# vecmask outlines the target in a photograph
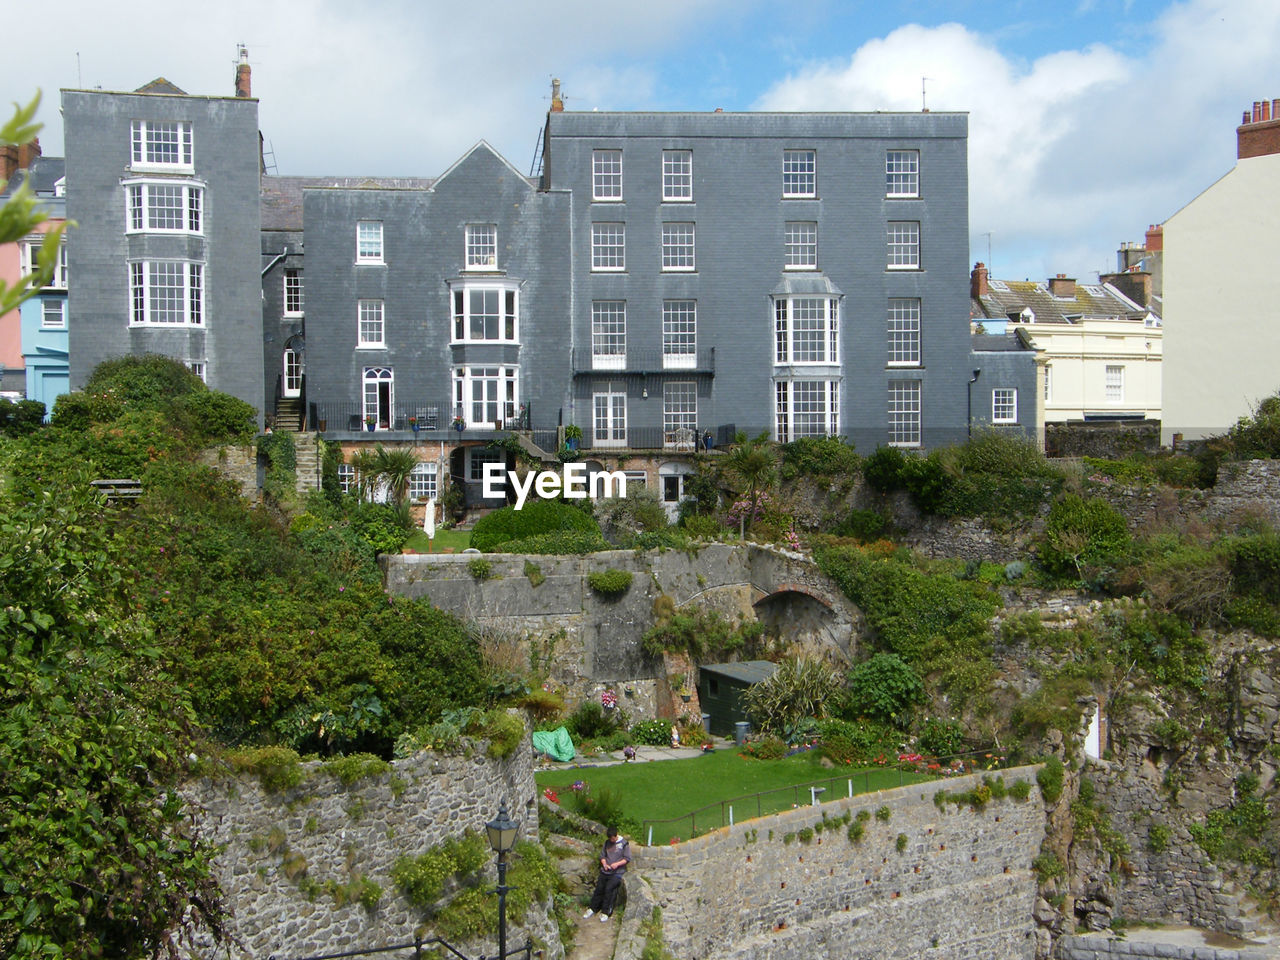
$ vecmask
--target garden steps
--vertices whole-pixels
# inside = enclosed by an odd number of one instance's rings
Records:
[[[596,916],[583,920],[582,914],[594,888],[594,871],[598,846],[576,838],[555,834],[548,837],[548,845],[572,852],[572,856],[557,860],[557,866],[569,893],[579,901],[572,910],[571,918],[577,929],[572,949],[566,954],[566,960],[612,960],[621,923],[621,911],[606,923],[601,923]]]
[[[299,493],[320,489],[320,458],[316,435],[305,432],[293,432],[296,455],[296,488]]]

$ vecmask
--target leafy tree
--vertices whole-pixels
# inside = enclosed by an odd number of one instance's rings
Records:
[[[392,504],[398,506],[406,503],[411,474],[419,462],[415,452],[407,449],[386,450],[380,443],[376,449],[374,456],[373,470],[378,479],[386,485]]]
[[[0,676],[0,782],[0,954],[9,957],[132,957],[159,954],[175,941],[187,919],[199,919],[219,943],[223,938],[223,908],[209,867],[213,851],[194,833],[175,784],[190,735],[190,706],[179,690],[157,670],[150,625],[135,605],[139,584],[131,573],[127,547],[114,531],[111,517],[82,482],[27,501],[0,503],[0,580],[6,584],[0,631],[5,667]]]
[[[739,495],[751,506],[742,513],[740,521],[740,535],[744,537],[760,493],[773,483],[778,457],[766,433],[749,440],[743,435],[723,461],[723,469],[737,482]]]

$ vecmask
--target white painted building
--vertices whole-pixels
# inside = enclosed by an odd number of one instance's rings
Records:
[[[1043,370],[1041,399],[1045,422],[1162,418],[1162,327],[1158,298],[1151,295],[1150,273],[1106,274],[1098,284],[1083,284],[1061,275],[1044,282],[989,280],[985,266],[979,262],[971,275],[972,319],[977,322],[1004,322],[1026,333],[1037,350]]]
[[[1237,132],[1238,160],[1232,169],[1165,222],[1165,311],[1170,333],[1167,360],[1163,438],[1167,444],[1176,432],[1188,439],[1221,434],[1268,396],[1280,391],[1280,337],[1275,304],[1280,301],[1280,101],[1254,103]]]

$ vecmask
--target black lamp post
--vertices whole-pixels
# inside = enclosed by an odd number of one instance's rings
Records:
[[[977,382],[981,373],[981,369],[974,369],[971,377],[968,382],[967,393],[967,437],[972,438],[972,385]]]
[[[509,889],[506,884],[507,855],[514,846],[521,822],[511,820],[505,802],[501,802],[497,817],[485,825],[489,843],[497,855],[498,885],[496,889],[499,899],[499,960],[506,960],[506,895]]]

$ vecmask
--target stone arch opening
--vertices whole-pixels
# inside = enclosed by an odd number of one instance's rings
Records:
[[[765,596],[753,604],[757,619],[762,625],[767,639],[783,647],[828,651],[832,645],[842,651],[847,660],[851,657],[852,625],[823,599],[808,592],[796,589],[781,589]]]

